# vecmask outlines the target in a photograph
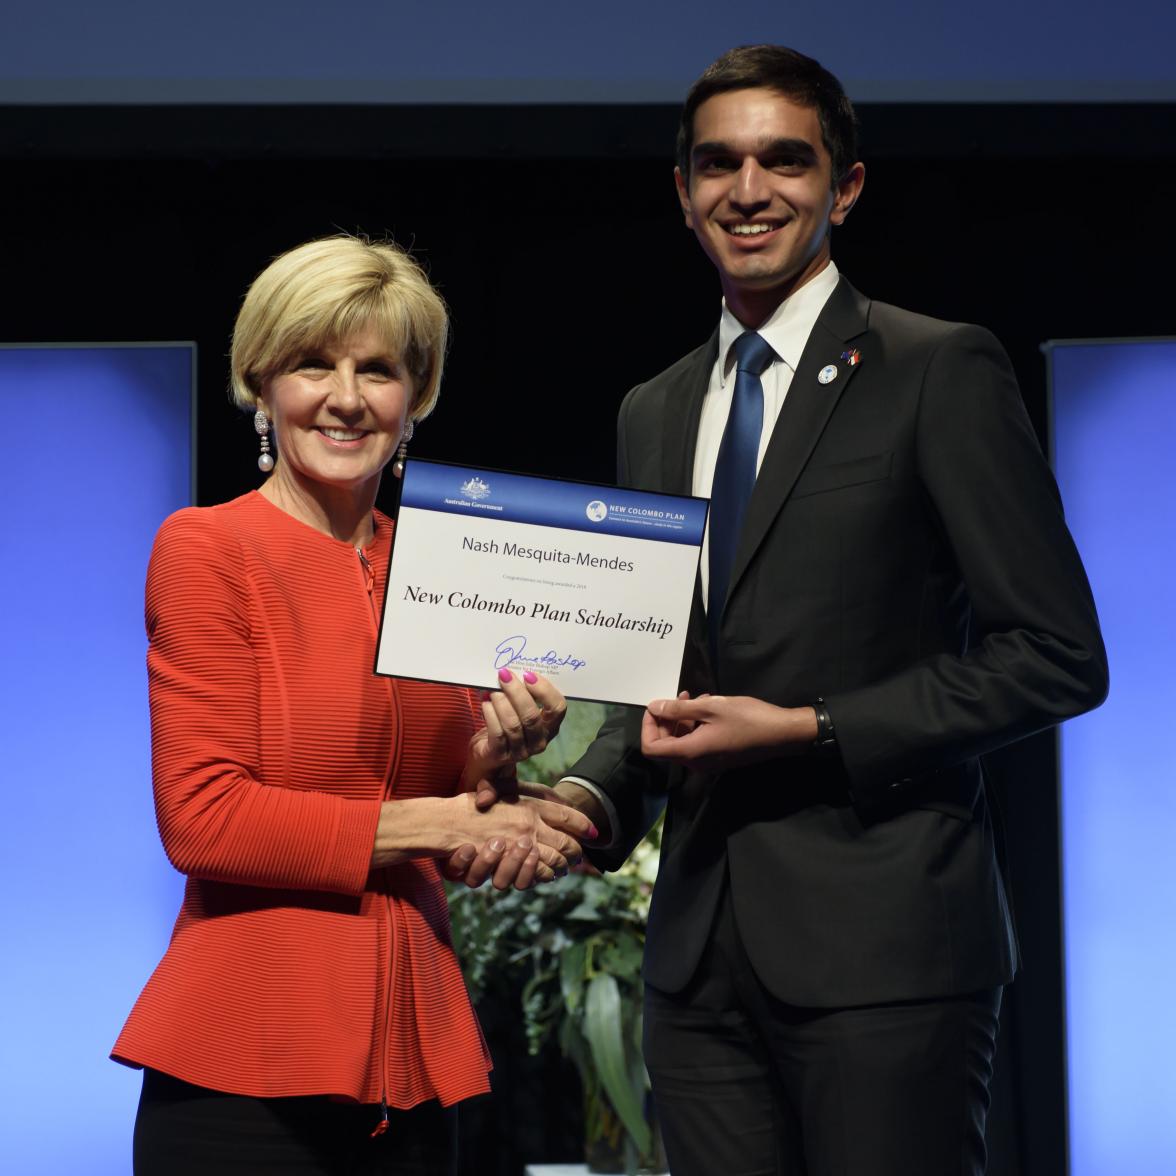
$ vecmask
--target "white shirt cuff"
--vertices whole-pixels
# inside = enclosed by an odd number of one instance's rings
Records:
[[[591,793],[601,804],[609,821],[611,836],[607,843],[595,843],[591,848],[600,849],[611,849],[620,842],[620,833],[619,820],[615,807],[607,795],[593,782],[577,776],[565,776],[560,779],[576,784]]]

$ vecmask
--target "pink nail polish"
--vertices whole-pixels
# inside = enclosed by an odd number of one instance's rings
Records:
[[[538,676],[533,672],[528,670],[524,672],[523,677],[524,681],[528,684],[533,684],[537,682]]]
[[[513,676],[510,670],[505,668],[503,668],[498,671],[498,680],[503,683],[508,683],[513,680]]]
[[[591,840],[597,840],[600,836],[599,832],[594,824],[590,824],[589,833],[588,835]]]

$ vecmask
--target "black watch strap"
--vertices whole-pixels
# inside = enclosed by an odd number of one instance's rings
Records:
[[[818,730],[814,743],[815,748],[821,750],[832,750],[836,748],[837,742],[833,722],[823,698],[817,698],[812,705],[815,711]]]

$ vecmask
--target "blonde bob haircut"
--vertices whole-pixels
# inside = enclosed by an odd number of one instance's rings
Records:
[[[431,412],[437,401],[448,335],[448,317],[445,304],[414,259],[392,241],[374,242],[362,237],[343,235],[307,242],[275,258],[252,282],[236,320],[231,347],[231,398],[241,409],[252,410],[266,381],[327,346],[337,345],[374,325],[384,339],[390,354],[404,364],[411,378],[413,393],[411,419],[421,420]]]

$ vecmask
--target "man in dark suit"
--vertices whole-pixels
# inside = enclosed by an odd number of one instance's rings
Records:
[[[643,489],[710,495],[713,503],[678,698],[612,719],[557,791],[590,813],[605,837],[597,860],[616,866],[647,829],[650,789],[668,795],[661,869],[647,930],[645,1053],[674,1176],[772,1172],[816,1176],[937,1176],[984,1171],[983,1131],[1001,990],[1016,970],[1016,950],[980,756],[1100,703],[1108,678],[1093,601],[1057,495],[1000,344],[982,328],[927,319],[865,298],[839,276],[830,259],[829,230],[845,220],[863,188],[851,107],[836,79],[811,59],[776,46],[728,52],[692,87],[683,113],[676,178],[685,220],[718,270],[725,302],[718,331],[701,347],[627,395],[618,420],[619,482]]]

